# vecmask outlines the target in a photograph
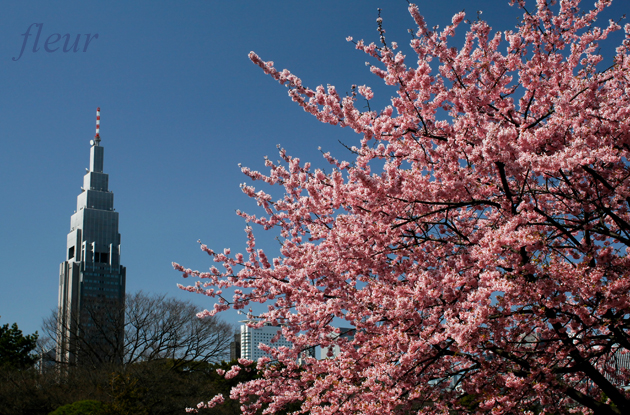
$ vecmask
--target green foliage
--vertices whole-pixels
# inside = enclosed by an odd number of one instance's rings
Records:
[[[54,411],[48,415],[98,415],[102,414],[102,410],[105,408],[105,404],[103,402],[92,400],[82,400],[70,404],[64,405],[58,408]]]
[[[228,380],[217,374],[216,369],[229,370],[232,365],[239,365],[238,361],[224,362],[215,364],[197,361],[183,362],[179,360],[166,359],[159,361],[143,362],[127,366],[123,372],[112,373],[108,391],[109,405],[101,415],[152,414],[159,415],[186,414],[185,407],[195,407],[197,403],[208,400],[221,392],[227,401],[209,412],[215,415],[232,415],[240,414],[240,402],[229,399],[230,389],[240,383],[255,379],[259,377],[254,365],[242,369],[238,376]]]
[[[198,401],[189,401],[188,406],[193,407],[199,402],[209,400],[217,394],[222,394],[225,399],[224,403],[209,410],[200,410],[200,413],[207,413],[224,415],[241,414],[240,408],[241,404],[238,400],[233,400],[229,398],[231,388],[241,383],[260,378],[260,376],[256,368],[256,362],[249,366],[240,365],[236,359],[231,361],[212,364],[198,365],[190,369],[191,373],[197,372],[201,376],[206,379],[207,383],[204,393]],[[230,379],[226,379],[217,373],[217,369],[221,369],[227,372],[234,365],[241,366],[241,370],[238,375]]]
[[[222,361],[224,362],[209,365],[205,371],[208,378],[217,388],[227,392],[223,394],[227,397],[231,388],[241,383],[260,378],[260,376],[256,368],[256,362],[249,366],[242,366],[236,359],[228,362]],[[217,369],[228,371],[235,365],[243,368],[236,376],[231,379],[226,379],[217,373]]]
[[[33,352],[35,349],[38,336],[37,332],[34,334],[24,336],[15,322],[10,328],[8,323],[0,327],[0,366],[7,366],[17,368],[23,368],[31,366],[36,362],[37,357]]]
[[[148,415],[147,408],[143,406],[142,399],[146,392],[146,388],[139,385],[139,379],[135,378],[128,374],[114,374],[110,380],[111,394],[113,401],[108,405],[97,415]]]
[[[474,394],[466,394],[459,398],[458,403],[465,408],[470,411],[473,411],[477,409],[479,405],[479,396],[478,396]]]
[[[229,399],[230,389],[239,383],[259,378],[255,365],[244,367],[235,361],[212,364],[205,362],[183,362],[179,360],[166,359],[159,361],[143,362],[125,366],[71,367],[62,379],[54,369],[41,373],[34,368],[18,369],[8,367],[0,368],[0,415],[64,415],[68,414],[117,415],[186,415],[185,407],[196,407],[197,403],[209,400],[220,392],[225,398],[225,403],[209,410],[199,412],[217,415],[240,415],[240,402]],[[234,364],[243,367],[238,375],[228,380],[217,374],[216,369],[229,370]],[[98,402],[98,406],[91,407],[90,402]]]

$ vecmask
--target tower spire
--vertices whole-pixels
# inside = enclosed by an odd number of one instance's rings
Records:
[[[98,146],[101,140],[100,139],[100,132],[99,134],[100,128],[100,107],[97,107],[96,118],[96,132],[94,140],[95,145]]]
[[[91,148],[90,151],[90,166],[89,171],[103,173],[103,158],[104,148],[100,146],[100,107],[98,107],[96,114],[96,133],[93,140],[90,141]]]

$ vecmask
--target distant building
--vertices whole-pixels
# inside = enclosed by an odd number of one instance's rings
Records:
[[[241,334],[239,333],[235,333],[234,336],[234,341],[230,343],[230,360],[233,360],[241,358]]]
[[[67,364],[77,364],[81,360],[79,347],[77,341],[78,336],[93,342],[105,342],[104,336],[108,338],[112,348],[122,348],[123,334],[121,324],[91,334],[92,320],[95,310],[105,313],[122,307],[124,299],[126,279],[126,268],[120,264],[120,247],[121,239],[118,230],[118,212],[114,211],[113,194],[108,188],[108,175],[103,172],[104,150],[100,143],[99,127],[101,110],[97,109],[97,123],[95,139],[91,141],[89,169],[84,177],[82,190],[77,199],[77,209],[71,218],[71,228],[67,238],[66,260],[60,265],[59,278],[57,360]],[[116,333],[107,333],[113,329]]]
[[[46,350],[42,350],[39,352],[38,361],[36,364],[37,369],[40,374],[47,373],[54,370],[56,366],[56,350],[53,348]]]
[[[282,336],[273,344],[271,340],[281,330],[281,326],[266,325],[259,328],[252,328],[244,324],[241,327],[240,341],[241,340],[241,358],[257,361],[261,357],[266,356],[266,353],[265,353],[257,347],[261,343],[277,348],[282,347],[280,346],[292,347],[292,343],[288,341]]]
[[[609,363],[613,370],[619,375],[624,371],[630,371],[630,353],[622,354],[621,350],[617,350],[613,355],[613,357]],[[612,382],[617,386],[621,386],[625,390],[630,390],[630,384],[626,383],[621,383],[614,381],[616,382]],[[611,376],[607,374],[605,375],[609,380],[613,380]]]
[[[311,347],[304,350],[300,353],[300,357],[298,359],[298,364],[300,365],[304,363],[307,359],[308,358],[316,358],[315,347]]]
[[[333,345],[332,348],[326,347],[321,347],[321,358],[324,359],[329,358],[333,358],[337,357],[340,353],[340,347],[337,345]],[[354,338],[355,328],[340,328],[340,333],[338,334],[334,333],[332,338],[336,339],[340,337],[345,339],[351,342]]]

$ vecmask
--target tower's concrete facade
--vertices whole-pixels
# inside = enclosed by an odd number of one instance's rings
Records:
[[[104,149],[100,144],[98,129],[95,140],[91,141],[89,169],[84,176],[82,191],[78,196],[76,212],[71,216],[71,228],[67,238],[66,260],[60,265],[57,354],[57,360],[69,364],[81,363],[82,345],[86,343],[108,344],[110,349],[122,349],[123,324],[114,318],[98,319],[97,313],[104,315],[111,311],[121,310],[124,300],[126,277],[126,269],[120,263],[120,249],[121,239],[118,230],[119,215],[114,209],[113,193],[108,189],[108,175],[103,173]],[[105,348],[98,347],[99,353],[105,353]],[[119,350],[114,353],[120,355]]]

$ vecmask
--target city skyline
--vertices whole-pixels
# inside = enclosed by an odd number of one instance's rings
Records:
[[[245,222],[234,213],[238,209],[259,214],[256,205],[240,192],[239,184],[246,181],[237,164],[264,171],[264,155],[277,160],[277,143],[290,154],[327,168],[318,148],[343,158],[349,153],[341,143],[355,145],[359,138],[349,130],[323,125],[292,102],[283,89],[246,58],[253,49],[263,60],[273,60],[278,68],[288,68],[310,86],[333,84],[344,95],[354,85],[368,84],[375,90],[375,103],[387,102],[394,92],[364,66],[366,56],[345,40],[347,36],[377,42],[376,20],[380,6],[387,39],[398,43],[405,54],[413,21],[408,15],[406,2],[366,1],[303,3],[279,2],[272,7],[258,3],[230,2],[226,4],[198,1],[176,4],[165,2],[52,4],[48,2],[4,2],[0,7],[4,21],[0,28],[0,63],[4,76],[0,116],[4,149],[0,157],[0,173],[4,179],[0,247],[3,253],[5,289],[0,293],[0,324],[17,322],[25,334],[40,330],[41,320],[57,307],[58,265],[66,256],[64,242],[83,170],[89,166],[87,153],[93,132],[94,108],[102,107],[102,132],[107,141],[107,168],[121,217],[120,230],[128,278],[127,292],[166,293],[211,309],[213,300],[180,291],[175,284],[185,282],[171,266],[172,261],[203,271],[214,264],[199,248],[198,240],[218,251],[228,246],[234,253],[245,250]],[[452,15],[466,8],[468,19],[476,19],[478,9],[496,30],[513,29],[521,12],[503,0],[485,1],[453,1],[434,5],[418,2],[429,26],[450,24]],[[48,49],[62,48],[53,52],[46,51],[44,41],[68,34],[71,42],[80,34],[81,48],[64,52],[63,40]],[[616,19],[628,12],[628,5],[616,0],[605,16]],[[256,229],[259,244],[273,251],[274,238]],[[42,24],[38,50],[33,52],[38,26],[32,26],[29,37],[24,35],[32,24]],[[235,324],[241,318],[232,311],[219,316]],[[88,48],[83,52],[87,33],[92,37]]]

